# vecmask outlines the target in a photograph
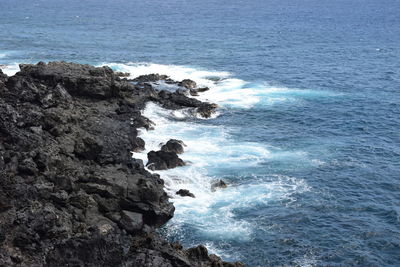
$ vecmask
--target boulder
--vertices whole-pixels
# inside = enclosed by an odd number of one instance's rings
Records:
[[[174,139],[170,139],[166,144],[161,147],[161,150],[167,152],[173,152],[177,154],[181,154],[184,152],[184,148],[182,148],[186,145],[182,142],[184,141]]]
[[[176,153],[172,152],[160,151],[150,151],[147,155],[148,159],[148,163],[146,165],[148,169],[153,170],[164,170],[173,168],[181,166],[184,166],[185,164],[182,159],[179,158]]]

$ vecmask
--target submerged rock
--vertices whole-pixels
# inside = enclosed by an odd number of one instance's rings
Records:
[[[228,185],[222,180],[218,180],[220,181],[215,182],[211,185],[211,189],[213,192],[217,190],[218,189],[223,188],[227,188]]]
[[[187,196],[190,197],[195,198],[195,195],[188,190],[186,189],[181,189],[177,191],[176,194],[179,195],[183,197]]]
[[[203,104],[197,108],[197,112],[203,117],[206,118],[210,118],[215,112],[215,111],[218,107],[218,105],[209,103],[205,103]]]

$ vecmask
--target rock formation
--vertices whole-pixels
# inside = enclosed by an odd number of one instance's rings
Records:
[[[152,129],[152,122],[141,115],[140,111],[148,101],[154,101],[169,109],[191,108],[206,117],[216,109],[214,105],[198,101],[177,93],[155,91],[151,85],[135,85],[120,78],[108,67],[96,68],[92,66],[61,62],[20,65],[21,71],[11,78],[0,72],[0,266],[242,266],[241,263],[228,263],[213,255],[208,255],[206,247],[200,246],[186,250],[178,244],[165,241],[154,231],[173,217],[174,208],[164,190],[164,181],[156,174],[151,174],[145,169],[141,160],[132,159],[130,152],[144,150],[145,143],[138,135],[137,128]]]
[[[147,167],[152,170],[164,170],[173,168],[181,166],[184,166],[185,164],[182,159],[179,158],[175,152],[168,152],[161,150],[159,151],[151,151],[147,154],[148,158],[148,160]]]
[[[177,154],[181,154],[184,152],[184,148],[182,148],[186,145],[180,140],[172,139],[170,139],[166,144],[161,147],[161,150],[164,151],[169,152],[173,152]]]

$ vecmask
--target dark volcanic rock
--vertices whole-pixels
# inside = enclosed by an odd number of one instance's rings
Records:
[[[121,226],[127,231],[131,233],[134,233],[142,229],[143,225],[143,215],[140,213],[133,212],[129,211],[122,211],[121,214],[121,218],[119,221]]]
[[[164,75],[154,74],[150,74],[146,75],[143,75],[136,77],[133,81],[141,83],[158,82],[156,81],[164,80],[168,79],[168,76]]]
[[[7,75],[2,72],[1,67],[0,68],[0,82],[4,82],[8,77]]]
[[[154,170],[164,170],[173,168],[181,166],[184,166],[185,164],[182,159],[179,158],[175,152],[157,151],[150,151],[147,155],[148,159],[148,163],[146,165],[149,169]]]
[[[59,62],[51,62],[47,64],[41,63],[36,65],[20,64],[21,71],[16,74],[17,78],[24,77],[39,80],[45,85],[54,87],[58,84],[62,85],[71,95],[84,96],[102,99],[118,95],[119,86],[116,83],[117,76],[114,73],[109,67],[104,67],[98,68],[87,65]]]
[[[217,257],[202,255],[164,241],[155,231],[173,216],[174,208],[164,190],[164,181],[156,174],[151,174],[145,169],[141,160],[132,159],[131,151],[143,150],[145,145],[143,140],[139,138],[137,128],[142,127],[149,129],[153,126],[148,119],[142,116],[140,110],[149,101],[155,101],[166,107],[186,108],[189,100],[162,97],[150,86],[136,86],[120,79],[109,67],[96,68],[92,66],[61,62],[21,65],[21,71],[14,76],[8,77],[0,73],[0,266],[230,266]],[[173,152],[157,151],[156,162],[170,167],[183,165],[183,161]],[[195,101],[193,108],[199,107],[205,103]]]
[[[189,79],[185,79],[178,83],[178,85],[187,89],[195,89],[197,86],[196,82],[193,82],[195,81]]]
[[[203,103],[205,104],[200,105],[197,109],[198,114],[205,118],[210,118],[215,112],[215,110],[218,106],[215,104],[207,103]]]
[[[198,114],[205,118],[210,118],[212,114],[214,114],[218,106],[212,103],[202,102],[196,99],[188,97],[178,92],[170,92],[163,90],[158,92],[158,96],[155,100],[159,103],[165,108],[170,109],[182,109],[182,107],[192,108],[192,114]]]
[[[126,72],[115,72],[115,75],[119,77],[129,77],[130,75],[130,73]]]
[[[173,152],[177,154],[182,154],[184,151],[183,145],[184,147],[185,145],[181,140],[171,139],[166,143],[166,144],[161,147],[161,150],[167,152]]]
[[[202,92],[208,91],[210,89],[207,87],[203,87],[201,88],[197,88],[196,91],[201,93]]]
[[[198,91],[194,89],[190,89],[189,92],[191,96],[199,96]]]
[[[181,189],[177,191],[176,194],[179,195],[183,197],[187,196],[190,197],[195,198],[195,195],[188,190],[186,189]]]
[[[214,113],[218,106],[214,104],[200,101],[194,98],[189,97],[188,95],[197,96],[199,92],[203,92],[210,89],[206,87],[196,89],[197,84],[193,81],[188,79],[178,82],[171,80],[167,75],[150,74],[148,75],[143,75],[131,80],[137,83],[134,87],[134,91],[146,97],[146,100],[155,102],[168,109],[178,109],[187,108],[191,109],[191,113],[194,115],[200,115],[201,117],[208,118]],[[166,90],[154,90],[151,84],[162,80],[169,84],[175,84],[186,89],[179,89],[174,92]],[[143,108],[144,101],[141,101],[138,107]],[[134,85],[125,85],[126,87],[132,86]]]

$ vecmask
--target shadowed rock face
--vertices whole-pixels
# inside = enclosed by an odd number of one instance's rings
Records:
[[[167,99],[151,87],[136,86],[117,77],[109,67],[96,68],[92,66],[61,62],[20,65],[21,71],[11,78],[0,72],[0,266],[43,266],[242,266],[238,263],[233,264],[222,262],[217,256],[209,255],[202,246],[186,251],[178,244],[170,244],[155,234],[154,230],[167,222],[173,216],[174,208],[163,189],[164,183],[157,174],[152,174],[145,170],[141,160],[132,159],[130,152],[144,150],[144,141],[137,136],[137,127],[152,128],[152,122],[140,114],[140,110],[149,101],[157,102],[166,107],[178,108],[193,107],[198,108],[206,104],[199,102],[193,103],[188,99],[172,94]]]

